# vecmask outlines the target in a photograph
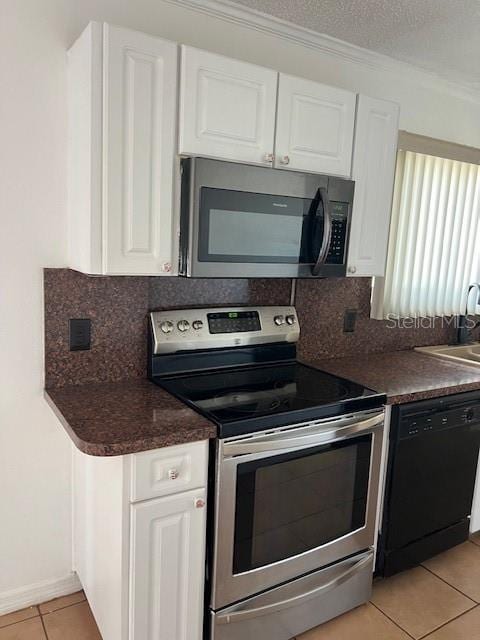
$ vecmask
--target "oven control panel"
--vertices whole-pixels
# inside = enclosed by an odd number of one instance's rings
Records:
[[[298,340],[300,331],[295,308],[290,306],[265,306],[263,307],[244,307],[185,309],[151,312],[150,317],[153,341],[153,350],[154,354],[173,353],[178,351],[246,346],[279,342],[294,342]]]
[[[251,331],[261,331],[259,312],[256,310],[251,311],[237,311],[223,312],[207,313],[209,333],[214,334],[231,333]]]

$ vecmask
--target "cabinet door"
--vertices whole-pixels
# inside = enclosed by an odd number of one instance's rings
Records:
[[[388,242],[397,145],[399,106],[393,103],[359,95],[357,114],[352,176],[355,181],[355,190],[349,246],[347,274],[353,276],[384,276]]]
[[[282,168],[343,176],[350,176],[355,112],[356,94],[300,78],[280,74],[279,83],[276,142],[275,149],[275,166]]]
[[[272,164],[273,152],[277,75],[275,71],[182,45],[179,153],[189,155],[196,155],[257,164]]]
[[[205,489],[192,491],[132,505],[130,627],[130,640],[202,640],[206,520]]]
[[[137,32],[104,25],[104,143],[103,160],[104,164],[103,231],[105,272],[111,274],[132,274],[159,275],[174,272],[174,177],[178,49],[176,44]]]

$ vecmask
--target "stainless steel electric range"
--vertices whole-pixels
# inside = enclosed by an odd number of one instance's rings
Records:
[[[238,308],[186,309],[151,313],[149,378],[217,424],[218,434],[212,458],[207,565],[205,640],[243,640],[260,637],[264,640],[286,640],[368,600],[372,584],[375,525],[382,443],[385,395],[296,361],[296,345],[300,331],[294,307],[247,307]]]

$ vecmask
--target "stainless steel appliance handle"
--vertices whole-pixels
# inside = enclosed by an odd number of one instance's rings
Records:
[[[282,609],[288,608],[295,605],[299,605],[306,601],[315,597],[322,593],[332,590],[340,585],[362,570],[372,559],[372,551],[368,551],[353,565],[337,576],[325,583],[304,593],[298,594],[275,603],[253,608],[230,612],[226,612],[223,614],[217,614],[216,621],[217,624],[226,624],[235,623],[259,616],[272,614]]]
[[[332,230],[332,220],[330,210],[330,203],[327,189],[323,187],[319,187],[320,202],[323,202],[324,220],[323,235],[322,244],[319,251],[316,262],[312,268],[312,275],[316,276],[319,274],[321,267],[325,262],[330,247]]]
[[[305,433],[305,429],[300,430],[303,432],[295,437],[294,430],[248,439],[232,442],[224,442],[223,452],[225,456],[231,456],[267,452],[286,449],[297,448],[314,444],[320,444],[324,441],[338,438],[362,432],[381,424],[384,420],[384,413],[382,412],[362,421],[352,420],[339,420],[335,423],[329,422],[314,426]]]

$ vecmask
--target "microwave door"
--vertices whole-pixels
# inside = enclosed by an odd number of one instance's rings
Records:
[[[311,270],[312,276],[317,276],[321,275],[322,266],[325,264],[330,248],[332,233],[332,220],[330,203],[327,190],[323,187],[319,187],[311,205],[310,214],[310,252],[312,264]]]

